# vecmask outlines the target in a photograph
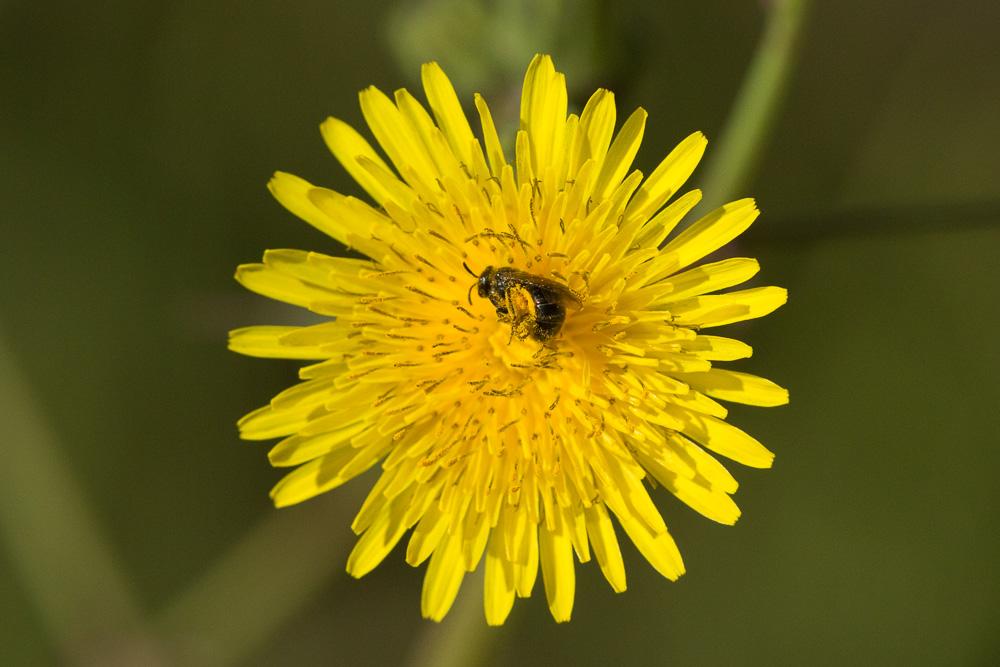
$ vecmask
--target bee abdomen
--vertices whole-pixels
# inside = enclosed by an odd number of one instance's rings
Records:
[[[535,321],[535,330],[532,337],[540,341],[548,340],[557,334],[565,321],[566,313],[565,307],[561,303],[545,302],[540,303],[536,302]]]

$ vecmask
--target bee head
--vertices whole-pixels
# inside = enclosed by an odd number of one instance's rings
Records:
[[[486,267],[480,275],[476,273],[463,261],[463,266],[468,273],[477,279],[477,282],[470,286],[468,293],[468,299],[470,306],[472,302],[471,299],[472,289],[477,288],[478,295],[483,298],[487,298],[495,272],[491,266]]]
[[[477,291],[479,296],[487,299],[491,288],[495,273],[495,269],[488,265],[479,276],[477,283],[478,289]]]

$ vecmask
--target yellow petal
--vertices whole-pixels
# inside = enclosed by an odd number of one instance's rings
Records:
[[[372,525],[377,517],[385,510],[389,500],[384,494],[385,487],[392,481],[391,475],[382,474],[377,479],[351,524],[351,529],[355,534],[360,535]]]
[[[583,142],[580,148],[580,154],[575,166],[579,167],[588,159],[593,159],[598,171],[603,163],[614,131],[616,112],[615,107],[614,94],[604,89],[598,89],[588,101],[580,117],[580,131],[578,135],[578,140]]]
[[[501,143],[489,108],[482,96],[477,93],[475,97],[475,104],[479,113],[487,156],[493,176],[499,177],[507,163]]]
[[[713,417],[676,409],[669,406],[665,409],[683,423],[682,432],[707,448],[742,464],[757,468],[770,468],[773,462],[774,454],[768,450],[758,441],[739,429],[723,421]]]
[[[563,525],[570,540],[579,562],[584,563],[589,562],[590,558],[589,542],[587,537],[585,516],[578,506],[559,506]],[[560,478],[565,480],[565,476]]]
[[[401,204],[405,203],[396,199],[391,189],[387,188],[371,175],[361,164],[359,159],[363,158],[383,168],[386,172],[390,172],[390,168],[363,137],[351,126],[337,118],[329,117],[320,126],[322,136],[329,149],[353,179],[381,205],[388,200],[395,200]],[[396,178],[400,188],[406,188],[404,184]]]
[[[340,268],[338,259],[314,252],[290,249],[273,249],[265,251],[263,258],[263,263],[270,268],[295,277],[307,283],[324,288],[332,287],[333,283],[330,279],[331,271]]]
[[[331,398],[335,389],[333,383],[327,378],[298,383],[282,391],[273,398],[270,403],[271,407],[276,410],[282,410],[309,405],[326,409],[325,403]]]
[[[261,295],[305,308],[311,308],[313,304],[322,302],[330,305],[329,314],[348,314],[352,308],[341,295],[305,281],[285,271],[261,264],[245,264],[238,267],[235,277],[238,282],[248,289]]]
[[[291,346],[317,346],[332,343],[342,344],[347,338],[349,331],[342,322],[333,321],[302,327],[292,327],[290,331],[282,336],[281,343]]]
[[[471,150],[475,138],[451,82],[436,62],[423,64],[421,71],[423,86],[431,109],[454,154],[466,165],[470,165],[474,162]]]
[[[730,496],[723,491],[701,484],[671,470],[665,460],[661,456],[640,454],[638,454],[643,465],[656,480],[680,500],[706,517],[727,525],[733,525],[740,515],[740,511]]]
[[[394,206],[405,211],[412,207],[413,203],[418,197],[414,190],[408,185],[398,178],[390,168],[373,160],[366,156],[358,156],[357,164],[370,180],[372,188],[377,188],[385,193],[385,198],[381,200],[376,199],[387,211]]]
[[[471,572],[475,570],[479,563],[486,547],[490,532],[489,520],[480,513],[470,509],[466,511],[463,529],[462,554],[465,570]]]
[[[537,577],[539,556],[538,526],[529,524],[524,535],[525,549],[525,557],[523,562],[514,561],[515,588],[518,597],[524,598],[529,597]]]
[[[406,528],[403,518],[408,507],[408,498],[400,497],[390,505],[388,509],[383,511],[360,537],[348,558],[346,570],[351,576],[359,578],[368,573],[384,560],[405,532]]]
[[[753,277],[759,270],[759,264],[754,258],[731,258],[722,261],[700,265],[664,280],[664,294],[655,301],[657,305],[670,303],[678,300],[719,290],[743,283]]]
[[[425,149],[433,160],[442,177],[465,178],[465,173],[461,171],[461,163],[459,159],[449,146],[446,138],[434,123],[430,116],[424,108],[414,96],[404,89],[395,91],[395,98],[398,107],[414,132],[420,138]]]
[[[296,466],[321,456],[328,454],[337,448],[349,445],[352,438],[371,426],[370,422],[361,420],[334,431],[314,436],[293,435],[281,441],[268,452],[268,457],[271,464],[276,467],[283,467]]]
[[[374,464],[375,460],[368,461],[367,453],[344,447],[321,458],[315,459],[297,468],[280,480],[272,490],[270,495],[276,507],[284,507],[299,503],[341,485]],[[361,469],[350,470],[359,459],[365,459],[366,465]]]
[[[575,157],[573,153],[573,146],[579,146],[578,138],[579,134],[579,116],[569,113],[563,125],[562,137],[558,137],[552,163],[555,176],[554,185],[558,188],[563,189],[567,188],[567,179],[574,179],[575,173],[570,173],[569,169],[573,166]],[[564,80],[562,85],[566,86]]]
[[[632,468],[625,470],[623,466],[615,465],[608,466],[608,470],[612,476],[618,492],[627,504],[628,514],[643,522],[651,532],[658,533],[666,530],[666,526],[659,510],[653,502],[646,487],[641,480],[643,473],[639,467],[630,461]],[[610,507],[614,508],[611,498],[607,498]]]
[[[344,234],[352,233],[364,237],[369,236],[384,228],[388,229],[393,224],[387,217],[356,198],[346,196],[329,189],[317,187],[313,187],[305,194],[309,201],[329,219],[339,221]]]
[[[515,598],[515,593],[513,565],[505,556],[503,544],[503,537],[499,530],[494,530],[490,538],[486,554],[484,589],[484,607],[487,623],[492,626],[498,626],[503,624],[511,611]]]
[[[438,508],[436,504],[432,504],[412,533],[408,546],[406,556],[406,562],[415,567],[428,558],[439,545],[448,525],[447,516]]]
[[[242,417],[237,423],[241,438],[249,440],[264,440],[288,435],[296,432],[309,423],[311,414],[318,410],[315,405],[305,404],[289,409],[276,409],[270,405],[259,408]]]
[[[642,141],[645,124],[648,114],[644,109],[638,108],[627,120],[615,138],[608,152],[594,186],[593,195],[594,201],[600,201],[609,197],[622,181],[630,168]]]
[[[330,352],[321,350],[321,345],[291,345],[284,342],[283,337],[290,333],[298,331],[301,327],[271,326],[252,326],[234,330],[229,333],[228,348],[235,352],[255,357],[297,359],[324,359],[330,357]]]
[[[517,183],[519,187],[527,187],[532,184],[536,175],[532,166],[532,139],[526,130],[519,130],[516,135],[515,144],[515,161],[517,177]]]
[[[712,488],[731,495],[738,490],[738,483],[721,462],[685,437],[675,432],[667,436],[667,446],[685,460],[689,466],[693,466],[697,474]]]
[[[236,280],[249,290],[268,297],[310,309],[316,302],[328,304],[335,314],[349,312],[354,300],[335,290],[329,278],[329,267],[325,260],[337,261],[316,253],[309,253],[298,250],[268,250],[264,255],[264,264],[242,264],[236,268]]]
[[[536,55],[529,65],[525,77],[522,91],[520,115],[520,129],[526,131],[530,139],[531,150],[530,163],[533,174],[541,174],[554,160],[553,152],[555,141],[561,135],[566,118],[567,96],[564,79],[556,73],[551,58],[547,55]]]
[[[435,621],[441,621],[452,606],[465,574],[465,569],[462,565],[460,549],[461,540],[459,535],[452,534],[445,537],[432,556],[424,580],[421,601],[422,617]]]
[[[636,242],[640,247],[653,248],[658,248],[666,238],[687,214],[692,209],[700,202],[702,195],[701,190],[693,190],[686,193],[654,216],[637,234]],[[644,283],[651,283],[676,271],[673,258],[660,254],[654,261],[642,267],[642,272],[645,276]]]
[[[691,325],[703,328],[722,325],[757,318],[771,313],[787,301],[787,289],[771,286],[744,290],[718,295],[699,296],[671,304],[670,311],[674,315],[673,323],[683,326]]]
[[[288,210],[301,219],[307,222],[319,230],[344,244],[349,246],[350,226],[345,223],[350,221],[337,217],[331,217],[314,203],[308,194],[316,188],[307,181],[296,176],[282,172],[276,172],[268,183],[268,188],[274,197]],[[336,193],[331,194],[340,197],[344,196]]]
[[[725,525],[733,525],[741,515],[741,511],[731,497],[723,492],[705,487],[691,480],[676,476],[668,483],[663,485],[680,500],[704,516]]]
[[[764,407],[771,407],[787,404],[789,399],[788,391],[771,381],[761,377],[745,373],[723,369],[714,368],[707,372],[682,375],[678,377],[694,388],[704,392],[709,395],[723,400]]]
[[[753,199],[749,198],[726,204],[701,218],[669,242],[662,252],[664,256],[672,257],[675,270],[682,269],[721,247],[746,230],[758,216],[759,212]]]
[[[638,219],[647,219],[657,211],[678,191],[694,170],[704,153],[707,143],[705,135],[700,132],[695,132],[675,147],[646,180],[633,197],[625,211],[625,220]]]
[[[588,535],[599,565],[605,577],[615,592],[622,592],[626,590],[626,575],[618,541],[613,526],[606,509],[602,503],[597,503],[585,509],[586,526]]]
[[[676,580],[686,571],[679,551],[671,536],[667,532],[657,533],[650,531],[646,525],[628,513],[615,513],[619,521],[628,535],[640,552],[661,575],[671,580]]]
[[[417,173],[423,175],[425,179],[432,181],[435,177],[440,175],[423,145],[394,103],[381,91],[374,87],[370,87],[360,92],[359,97],[362,113],[373,134],[400,174],[409,180],[407,167],[411,167]]]
[[[669,399],[676,404],[690,410],[714,416],[721,419],[725,419],[728,414],[728,410],[723,406],[710,398],[701,392],[692,390],[687,393],[672,395]],[[681,380],[682,373],[673,373],[675,380]]]
[[[684,351],[704,359],[715,361],[729,361],[752,357],[752,347],[738,340],[723,337],[704,335],[698,335],[694,340],[681,342],[681,346]]]
[[[554,532],[544,527],[539,527],[539,549],[544,583],[549,609],[556,622],[565,622],[570,620],[575,596],[575,567],[573,562],[572,545],[562,526]]]
[[[384,246],[378,244],[372,239],[379,238],[391,238],[395,233],[393,225],[389,218],[363,202],[353,197],[347,197],[334,191],[313,186],[305,195],[314,208],[324,214],[329,221],[336,221],[336,238],[349,247],[353,247],[375,260],[381,259],[380,253],[384,252]],[[362,166],[366,168],[372,163],[362,158]]]

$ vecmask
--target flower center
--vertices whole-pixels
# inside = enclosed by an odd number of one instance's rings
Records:
[[[495,358],[499,360],[507,370],[522,377],[526,371],[536,366],[547,350],[542,344],[529,338],[522,340],[511,336],[511,329],[509,325],[498,325],[487,339],[487,343]]]

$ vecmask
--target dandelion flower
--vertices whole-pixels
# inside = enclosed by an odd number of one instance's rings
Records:
[[[750,198],[724,205],[671,237],[671,232],[701,198],[696,189],[668,202],[693,172],[707,145],[701,132],[687,137],[646,177],[630,168],[642,139],[647,113],[637,108],[615,134],[616,110],[613,93],[598,89],[579,115],[567,113],[567,84],[548,56],[536,56],[525,74],[513,160],[509,161],[485,100],[474,97],[482,135],[475,134],[448,79],[435,62],[423,66],[422,81],[430,111],[402,88],[391,98],[373,87],[360,92],[360,110],[388,162],[361,134],[334,117],[320,126],[327,146],[373,202],[337,193],[286,173],[276,173],[268,186],[282,206],[366,258],[355,259],[297,250],[268,250],[261,263],[239,266],[235,278],[253,292],[308,309],[326,319],[312,326],[254,326],[232,331],[229,348],[250,356],[313,360],[299,371],[300,382],[239,421],[240,435],[251,440],[282,438],[268,453],[272,465],[293,468],[270,492],[276,506],[292,505],[326,492],[380,464],[379,476],[353,522],[358,540],[346,563],[349,574],[359,578],[377,566],[409,531],[405,560],[415,567],[428,560],[421,601],[423,616],[438,621],[449,611],[465,574],[483,564],[485,620],[502,625],[516,598],[530,596],[540,568],[549,608],[556,622],[570,619],[575,593],[575,562],[594,559],[615,592],[627,588],[619,537],[621,530],[656,570],[673,581],[686,571],[681,556],[649,492],[659,485],[696,511],[722,524],[733,524],[741,513],[731,498],[738,484],[713,453],[754,468],[769,468],[774,456],[761,443],[725,421],[727,410],[716,399],[760,406],[784,405],[788,392],[765,379],[716,365],[751,356],[749,345],[703,331],[768,314],[786,301],[786,290],[774,286],[728,291],[758,273],[758,261],[744,257],[694,265],[744,231],[759,214]],[[469,271],[491,277],[486,267],[515,269],[496,303],[480,294]],[[544,288],[565,297],[544,305]],[[528,275],[546,280],[537,290],[523,280]],[[531,328],[546,317],[551,336]]]

